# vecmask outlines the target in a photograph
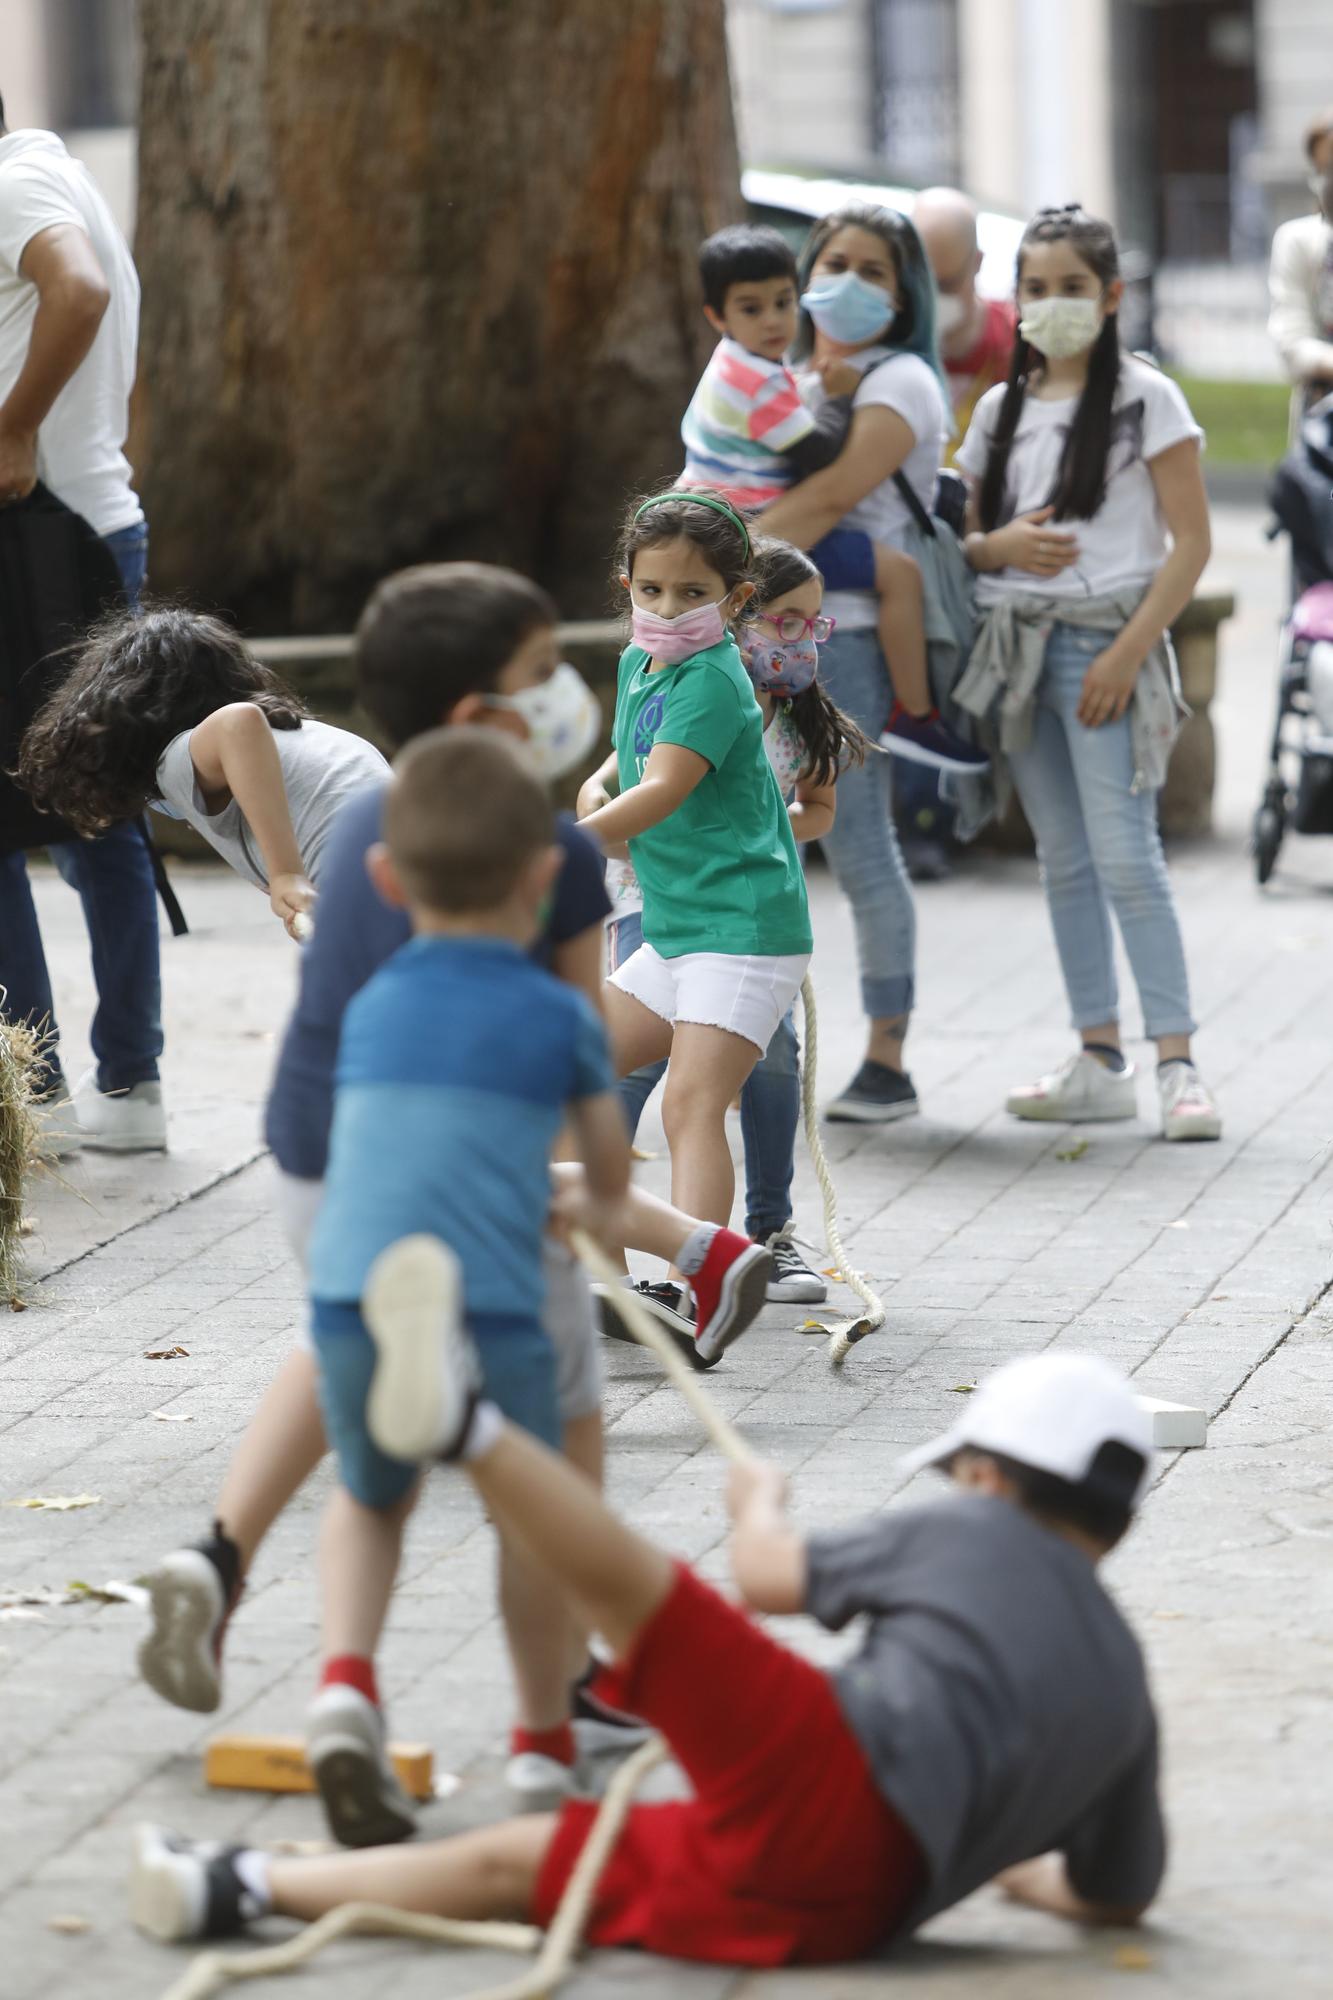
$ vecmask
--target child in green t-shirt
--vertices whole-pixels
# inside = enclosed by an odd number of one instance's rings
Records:
[[[763,717],[729,626],[752,594],[750,533],[738,512],[719,495],[671,491],[634,507],[621,542],[621,584],[631,592],[632,638],[620,661],[614,733],[620,796],[585,787],[585,827],[611,852],[626,845],[644,894],[643,944],[613,975],[604,996],[616,1060],[622,1074],[670,1056],[662,1115],[671,1152],[673,1199],[689,1191],[695,1214],[724,1224],[730,1215],[735,1181],[725,1129],[725,1114],[801,988],[812,945],[804,881],[788,814],[763,748]]]

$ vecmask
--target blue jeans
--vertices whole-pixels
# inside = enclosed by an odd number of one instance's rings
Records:
[[[746,1169],[746,1233],[760,1241],[782,1229],[791,1220],[795,1141],[801,1114],[800,1062],[793,1014],[789,1011],[741,1090],[741,1117]],[[667,1068],[666,1061],[644,1067],[622,1079],[618,1086],[632,1135],[636,1132],[645,1105]],[[618,918],[611,927],[611,970],[624,962],[642,941],[642,916],[637,912]]]
[[[1088,729],[1075,713],[1088,667],[1106,645],[1106,634],[1056,623],[1047,643],[1031,746],[1007,760],[1034,836],[1074,1028],[1079,1030],[1119,1020],[1111,916],[1113,910],[1139,992],[1147,1037],[1190,1034],[1194,1029],[1181,933],[1157,824],[1156,795],[1132,790],[1134,762],[1129,719]]]
[[[915,999],[915,914],[910,884],[893,820],[890,758],[875,749],[862,767],[850,766],[838,778],[835,823],[820,844],[853,913],[864,1012],[872,1019],[892,1019],[909,1015]],[[890,680],[874,627],[836,632],[820,649],[820,680],[831,699],[859,725],[874,745],[888,720],[893,698]]]
[[[98,1000],[90,1035],[101,1090],[118,1091],[157,1077],[162,1046],[159,938],[154,878],[147,845],[137,824],[122,824],[93,840],[54,843],[49,851],[61,875],[80,895],[92,949],[93,974]],[[49,1036],[44,1076],[37,1088],[52,1088],[59,1080],[58,1034],[49,975],[23,852],[0,857],[0,977],[6,1017],[46,1027]],[[137,609],[146,574],[147,527],[143,522],[105,538],[115,558],[130,608]]]

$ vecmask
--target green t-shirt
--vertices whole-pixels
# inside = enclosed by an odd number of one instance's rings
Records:
[[[675,666],[649,672],[650,654],[632,645],[620,657],[614,739],[622,794],[638,783],[655,742],[685,747],[708,761],[710,770],[670,817],[629,842],[631,859],[644,895],[643,936],[666,959],[695,951],[772,957],[810,952],[812,944],[805,885],[788,814],[763,747],[763,718],[734,642],[729,638]]]

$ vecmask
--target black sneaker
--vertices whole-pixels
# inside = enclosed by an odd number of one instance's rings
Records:
[[[571,1716],[573,1732],[581,1756],[632,1750],[646,1741],[652,1733],[651,1727],[640,1718],[614,1707],[597,1696],[592,1686],[598,1672],[597,1663],[593,1662],[572,1689]]]
[[[919,1101],[909,1076],[893,1067],[867,1058],[847,1088],[825,1108],[824,1117],[831,1122],[889,1122],[917,1114]]]
[[[240,1847],[187,1841],[158,1826],[142,1825],[136,1829],[130,1888],[130,1915],[137,1929],[164,1942],[235,1936],[267,1912],[242,1881],[234,1865]]]
[[[693,1301],[681,1286],[672,1282],[639,1281],[626,1288],[661,1322],[681,1352],[694,1368],[701,1371],[715,1364],[720,1352],[708,1361],[701,1356],[697,1347]],[[634,1338],[628,1332],[613,1303],[615,1288],[594,1284],[594,1293],[597,1297],[603,1333],[617,1339]]]

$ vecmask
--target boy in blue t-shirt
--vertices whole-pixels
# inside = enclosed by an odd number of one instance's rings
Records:
[[[444,1442],[432,1390],[450,1315],[462,1314],[478,1349],[484,1389],[512,1421],[558,1449],[561,1434],[554,1352],[543,1326],[542,1242],[551,1207],[549,1154],[566,1119],[584,1167],[589,1197],[613,1235],[629,1182],[630,1154],[603,1027],[590,1002],[527,956],[561,861],[546,793],[507,742],[491,733],[438,730],[402,754],[384,806],[384,842],[368,858],[379,893],[410,912],[414,935],[353,998],[343,1020],[324,1200],[309,1248],[312,1317],[326,1430],[338,1456],[341,1483],[326,1516],[323,1621],[327,1653],[321,1693],[310,1716],[309,1757],[339,1837],[357,1845],[406,1831],[385,1775],[372,1665],[419,1473]],[[401,1335],[406,1285],[408,1336],[383,1349],[378,1334],[387,1314]]]

